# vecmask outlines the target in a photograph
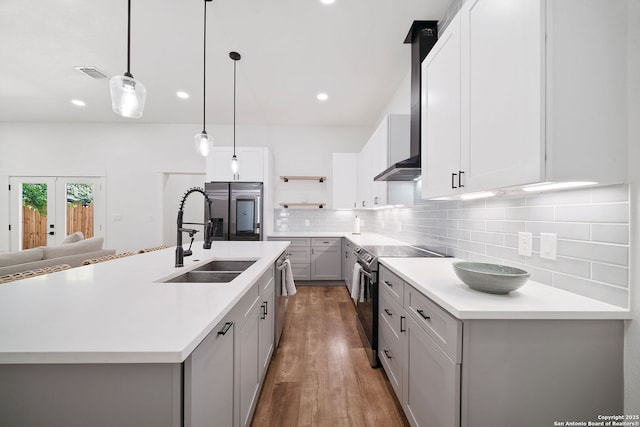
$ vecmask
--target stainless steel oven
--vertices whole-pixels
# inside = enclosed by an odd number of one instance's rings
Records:
[[[378,313],[379,309],[378,282],[378,273],[379,267],[378,258],[383,257],[443,257],[443,255],[422,247],[410,246],[397,246],[370,246],[358,247],[355,251],[356,259],[361,268],[360,274],[361,298],[356,299],[356,313],[358,329],[372,368],[380,365],[377,355],[378,343]]]

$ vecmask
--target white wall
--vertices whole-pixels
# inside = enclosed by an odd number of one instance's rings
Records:
[[[640,0],[629,0],[628,27],[629,31],[628,94],[629,107],[628,112],[629,123],[628,136],[629,140],[628,153],[628,180],[631,185],[631,212],[630,295],[630,306],[634,320],[627,322],[625,337],[625,414],[640,414],[640,274],[638,270],[640,263],[640,205],[640,154],[640,89],[640,36]]]
[[[8,176],[59,176],[96,175],[106,177],[106,215],[105,246],[120,252],[158,245],[163,242],[163,211],[164,173],[194,174],[205,172],[205,160],[194,152],[193,135],[201,130],[199,125],[123,124],[60,124],[2,123],[0,127],[0,214],[0,250],[9,251],[9,209]],[[269,146],[274,164],[272,170],[275,177],[283,173],[310,174],[329,174],[331,169],[331,153],[335,151],[358,151],[366,140],[368,132],[365,128],[261,127],[246,126],[237,128],[237,144],[247,146]],[[232,145],[232,128],[228,126],[211,126],[208,130],[218,145]],[[176,207],[183,191],[175,195]]]

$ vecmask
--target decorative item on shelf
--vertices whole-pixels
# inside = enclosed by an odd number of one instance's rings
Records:
[[[326,176],[280,176],[280,180],[281,178],[284,182],[288,182],[291,180],[307,180],[318,181],[322,183],[326,181]]]
[[[195,146],[198,153],[205,157],[208,156],[213,144],[213,140],[209,136],[206,131],[206,51],[207,9],[207,3],[213,0],[204,0],[204,18],[203,41],[203,129],[201,133],[195,135],[194,140]]]
[[[235,150],[236,146],[236,69],[237,61],[241,59],[241,55],[237,52],[233,51],[229,53],[229,57],[234,61],[233,100],[233,155],[231,161],[231,169],[233,174],[236,175],[238,171],[238,161]]]
[[[146,89],[140,81],[134,79],[130,71],[130,49],[131,27],[131,0],[128,1],[127,60],[127,70],[123,76],[113,76],[110,80],[110,91],[112,103],[112,108],[114,112],[124,117],[134,118],[138,118],[142,117],[146,96]]]
[[[325,208],[323,207],[327,204],[320,202],[315,203],[309,202],[281,202],[280,205],[281,206],[286,209],[286,208],[293,207],[317,207],[320,209]]]

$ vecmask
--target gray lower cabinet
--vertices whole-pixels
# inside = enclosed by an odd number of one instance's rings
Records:
[[[184,362],[184,427],[233,426],[233,369],[234,335],[233,320],[225,319],[208,335]]]
[[[342,267],[341,238],[311,238],[311,280],[342,280]]]
[[[350,293],[351,292],[352,286],[353,270],[356,262],[355,253],[355,246],[348,239],[343,239],[343,249],[344,255],[343,260],[343,278]]]
[[[291,263],[294,280],[310,280],[311,272],[311,243],[309,238],[291,237],[284,237],[272,238],[271,236],[270,241],[290,241],[291,243],[287,250],[287,255]]]
[[[597,421],[598,415],[623,413],[623,320],[526,319],[458,319],[382,265],[380,269],[379,305],[379,358],[408,419],[411,426],[449,427],[504,426],[513,425],[531,427],[554,425],[554,421],[576,420]]]
[[[275,281],[272,266],[272,273],[264,276],[261,285],[261,310],[259,326],[260,363],[259,368],[259,375],[261,379],[264,377],[274,351],[275,341]]]

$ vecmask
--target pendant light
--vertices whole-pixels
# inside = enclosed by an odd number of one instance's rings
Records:
[[[110,90],[112,102],[112,108],[114,112],[124,117],[134,118],[138,118],[142,117],[146,96],[146,90],[143,84],[139,81],[134,79],[130,71],[130,49],[131,27],[131,0],[128,0],[128,19],[127,42],[127,70],[123,76],[115,76],[110,79]]]
[[[234,62],[234,72],[233,95],[233,155],[231,161],[231,168],[233,175],[237,174],[238,170],[238,161],[235,150],[236,146],[236,69],[237,61],[241,59],[241,55],[237,52],[230,52],[229,56]]]
[[[204,19],[203,42],[203,115],[203,128],[202,132],[195,135],[194,140],[196,151],[203,156],[208,157],[213,141],[206,132],[206,55],[206,31],[207,27],[206,20],[207,2],[211,1],[213,0],[204,0]]]

